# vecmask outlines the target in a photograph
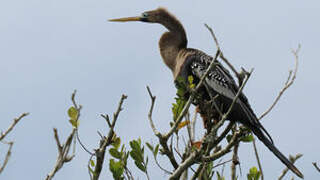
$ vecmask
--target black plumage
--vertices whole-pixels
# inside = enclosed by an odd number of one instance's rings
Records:
[[[217,65],[210,71],[203,84],[204,87],[201,93],[205,93],[201,97],[203,98],[202,101],[210,101],[212,97],[216,97],[214,101],[219,108],[222,113],[226,113],[231,105],[239,89],[237,85],[232,77],[228,71],[217,61]],[[300,177],[303,177],[302,173],[276,148],[270,135],[261,124],[252,109],[245,95],[242,92],[234,105],[232,110],[227,119],[233,121],[240,122],[251,130],[259,139],[262,142],[267,146],[269,150],[275,154],[286,166],[294,172]],[[182,67],[181,72],[179,76],[186,80],[184,81],[188,83],[188,77],[192,75],[197,83],[208,68],[213,59],[212,57],[198,50],[193,49],[189,49],[190,55],[186,59],[185,63]]]

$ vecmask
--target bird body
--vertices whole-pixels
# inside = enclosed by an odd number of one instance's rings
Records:
[[[160,53],[164,62],[172,72],[176,84],[178,83],[178,79],[182,79],[186,82],[188,82],[188,77],[190,76],[194,77],[194,82],[197,83],[208,68],[213,59],[212,57],[199,50],[195,49],[187,48],[187,39],[185,31],[181,23],[164,8],[159,8],[155,10],[144,12],[142,16],[116,19],[109,20],[122,22],[133,21],[138,21],[163,24],[169,31],[164,33],[161,37],[159,43]],[[211,102],[214,97],[214,102],[219,109],[211,109],[214,111],[221,111],[222,113],[226,113],[237,93],[239,89],[238,86],[226,68],[225,68],[216,60],[216,66],[212,69],[210,71],[198,93],[201,93],[200,97],[195,104],[200,105],[206,102]],[[268,148],[272,152],[291,170],[302,179],[303,175],[274,145],[270,136],[259,121],[251,107],[245,95],[241,93],[227,118],[229,120],[239,122],[249,128]],[[218,113],[215,113],[215,118],[218,118]]]

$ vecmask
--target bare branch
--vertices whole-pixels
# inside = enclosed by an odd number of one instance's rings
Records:
[[[259,120],[266,116],[275,106],[276,105],[283,94],[294,82],[296,78],[296,76],[298,69],[298,64],[299,58],[298,54],[301,48],[301,45],[299,44],[297,49],[296,50],[292,50],[292,52],[295,58],[295,65],[294,70],[290,70],[289,73],[289,75],[287,81],[286,81],[284,86],[280,91],[278,95],[273,103],[259,118]],[[293,75],[292,73],[293,71]]]
[[[57,172],[58,171],[61,169],[64,164],[70,162],[75,156],[75,151],[76,145],[75,138],[77,131],[77,127],[73,127],[72,131],[68,137],[65,143],[62,145],[59,139],[58,132],[56,128],[53,129],[54,133],[54,138],[56,142],[58,151],[58,156],[55,163],[54,167],[51,172],[49,172],[46,178],[46,180],[51,180]],[[77,116],[75,120],[77,122],[79,121],[80,113],[82,106],[77,104],[75,100],[76,90],[72,93],[71,100],[73,104],[73,105],[77,112]],[[71,146],[73,140],[74,142],[73,150],[71,154],[70,156],[69,153]]]
[[[4,133],[1,133],[0,137],[0,141],[4,139],[12,130],[20,120],[24,118],[26,116],[30,114],[28,113],[25,113],[21,114],[18,118],[14,118],[13,122],[9,127]]]
[[[8,162],[10,158],[11,154],[12,146],[13,146],[13,142],[3,142],[9,145],[9,147],[5,157],[5,159],[2,166],[0,164],[0,175],[2,173]]]
[[[101,114],[101,118],[102,116],[106,121],[109,127],[111,127],[111,123],[108,115],[107,114],[103,115],[105,114]]]
[[[161,135],[157,129],[156,128],[153,121],[152,116],[154,106],[156,98],[156,96],[153,96],[149,87],[150,86],[147,86],[147,90],[151,99],[151,105],[148,115],[149,122],[154,133],[157,137],[160,137]]]
[[[255,140],[255,138],[253,138],[253,142],[252,142],[254,149],[255,154],[259,169],[259,170],[261,174],[261,180],[264,180],[264,176],[263,172],[262,167],[259,156],[256,145]]]
[[[54,131],[54,135],[58,148],[58,156],[56,162],[52,171],[47,175],[46,180],[50,180],[53,178],[57,171],[61,169],[64,164],[71,161],[75,155],[73,152],[69,157],[69,152],[72,141],[76,132],[76,129],[74,128],[69,136],[63,146],[62,147],[59,138],[58,133],[56,128],[54,128],[53,131]]]
[[[221,49],[218,41],[212,29],[209,25],[205,24],[205,26],[209,31],[214,40],[214,41],[216,45],[216,49],[217,48],[219,52],[220,50],[220,57],[230,68],[239,80],[240,81],[242,82],[242,78],[241,77],[237,71],[234,67],[227,59],[228,58],[225,58]],[[243,83],[239,83],[240,86]]]
[[[294,164],[296,160],[297,160],[304,155],[300,154],[297,154],[297,155],[293,157],[293,156],[290,155],[289,157],[289,161],[290,160],[292,164]],[[286,167],[282,172],[278,179],[279,180],[283,180],[281,179],[285,176],[289,169]]]
[[[0,175],[6,166],[10,158],[11,154],[12,146],[13,146],[13,142],[5,142],[3,139],[12,131],[19,121],[25,117],[26,116],[30,114],[28,113],[25,113],[21,114],[18,118],[14,118],[14,119],[12,123],[4,133],[2,131],[0,135],[0,140],[1,142],[9,145],[8,151],[7,151],[2,167],[0,164]]]
[[[123,94],[120,100],[116,111],[113,115],[113,119],[111,123],[108,115],[101,115],[107,122],[110,128],[109,132],[107,137],[103,137],[100,141],[100,145],[98,149],[96,150],[94,155],[96,156],[96,163],[92,179],[94,180],[98,180],[101,172],[102,170],[105,154],[106,147],[113,143],[113,138],[115,134],[114,132],[114,128],[120,112],[122,110],[122,106],[124,101],[127,97],[127,96]],[[89,169],[89,165],[88,163],[88,167]]]
[[[315,166],[314,167],[319,171],[317,172],[320,172],[320,168],[318,167],[316,162],[311,163]]]

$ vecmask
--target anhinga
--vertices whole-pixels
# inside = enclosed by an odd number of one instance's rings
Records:
[[[187,48],[187,40],[186,33],[181,23],[171,14],[165,8],[159,8],[155,10],[145,12],[140,16],[115,19],[111,19],[110,21],[124,22],[131,21],[138,21],[152,23],[159,23],[166,27],[169,31],[164,33],[161,37],[159,42],[160,52],[164,63],[171,69],[175,81],[180,77],[188,82],[187,78],[191,75],[195,78],[195,82],[199,80],[213,60],[212,57],[199,50],[195,49]],[[218,61],[217,65],[212,69],[203,83],[204,87],[200,90],[204,101],[210,101],[210,98],[215,97],[214,101],[223,113],[227,111],[237,93],[239,88],[230,74]],[[303,178],[303,174],[275,147],[271,138],[259,121],[248,102],[248,101],[244,94],[241,94],[233,107],[233,108],[227,119],[240,122],[250,129],[283,163],[299,177]]]

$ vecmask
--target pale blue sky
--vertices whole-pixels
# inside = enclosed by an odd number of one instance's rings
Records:
[[[2,131],[11,123],[13,118],[24,112],[31,112],[29,116],[21,121],[7,139],[15,141],[11,158],[7,167],[1,175],[0,179],[44,179],[55,163],[57,151],[52,131],[53,126],[58,128],[61,138],[65,139],[71,130],[66,111],[71,106],[70,95],[74,89],[78,89],[77,100],[83,107],[79,132],[82,140],[90,150],[97,147],[99,138],[97,131],[106,132],[106,125],[99,113],[113,113],[122,93],[129,95],[116,127],[117,134],[123,137],[124,142],[141,137],[146,141],[157,142],[148,123],[147,117],[150,101],[145,86],[149,85],[157,98],[154,116],[157,127],[163,131],[168,129],[168,123],[171,119],[171,106],[175,92],[171,73],[162,62],[158,49],[158,39],[165,30],[161,25],[136,23],[110,23],[106,19],[139,15],[144,11],[154,9],[160,6],[166,7],[181,20],[187,32],[190,47],[201,49],[209,54],[215,54],[215,47],[209,34],[203,23],[212,26],[221,44],[224,53],[236,67],[256,68],[247,85],[245,91],[255,112],[259,115],[271,104],[286,80],[289,68],[293,67],[293,56],[290,50],[301,43],[300,62],[299,70],[295,84],[286,92],[277,106],[262,122],[271,135],[279,149],[285,154],[301,153],[305,155],[296,163],[307,179],[316,179],[320,176],[310,162],[319,161],[320,143],[317,142],[320,124],[317,115],[320,89],[318,76],[319,63],[320,2],[314,1],[285,0],[281,1],[219,1],[213,0],[201,1],[167,1],[143,0],[139,1],[73,0],[66,1],[58,0],[31,0],[27,1],[17,0],[9,0],[0,2],[0,127]],[[75,159],[58,172],[55,179],[89,179],[86,166],[89,155],[78,147]],[[273,179],[279,175],[284,166],[260,141],[258,145],[266,179]],[[251,144],[240,145],[241,179],[246,179],[246,173],[250,167],[256,164]],[[164,174],[150,164],[151,179],[164,179]],[[111,177],[106,165],[101,178],[106,179]],[[145,180],[145,176],[133,167],[135,176]],[[5,147],[1,144],[1,158]],[[225,169],[228,174],[229,165]]]

